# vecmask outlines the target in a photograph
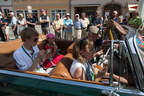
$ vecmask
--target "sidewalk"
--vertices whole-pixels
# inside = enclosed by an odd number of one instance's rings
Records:
[[[14,35],[11,28],[9,28],[9,39],[11,40],[15,39]],[[35,28],[38,32],[38,33],[42,34],[41,25],[36,25]],[[50,27],[50,32],[54,34],[55,34],[53,29],[51,25]],[[18,33],[19,35],[19,31],[17,31]]]

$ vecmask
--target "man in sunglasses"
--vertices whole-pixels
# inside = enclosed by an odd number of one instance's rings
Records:
[[[40,64],[43,57],[44,57],[45,51],[43,50],[39,51],[39,49],[37,45],[38,39],[39,34],[38,33],[35,29],[29,28],[25,28],[20,34],[23,44],[22,47],[21,47],[14,52],[13,57],[15,59],[17,67],[20,69],[18,70],[25,71],[37,71],[40,67],[40,65],[38,64]]]

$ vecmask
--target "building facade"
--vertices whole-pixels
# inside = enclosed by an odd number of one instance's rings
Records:
[[[69,12],[69,4],[70,4],[69,0],[14,0],[13,4],[15,12],[18,14],[19,13],[23,13],[26,18],[27,12],[28,14],[28,9],[32,8],[31,9],[31,10],[35,17],[38,19],[40,15],[40,11],[41,9],[45,9],[46,10],[48,15],[49,15],[51,20],[54,20],[55,19],[55,15],[56,13],[60,13],[61,15],[62,16],[68,12]]]
[[[119,15],[126,15],[124,14],[128,13],[129,9],[128,11],[128,5],[131,4],[138,4],[138,0],[71,0],[71,13],[73,14],[77,13],[80,14],[82,12],[86,12],[88,16],[93,15],[94,15],[95,11],[98,10],[102,16],[109,15],[113,14],[112,13],[112,11],[117,10],[119,13]]]
[[[4,12],[7,16],[10,10],[11,12],[13,9],[13,0],[0,0],[0,12]]]

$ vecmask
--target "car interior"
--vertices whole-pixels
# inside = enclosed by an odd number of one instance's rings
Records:
[[[57,65],[52,71],[50,74],[42,73],[33,72],[27,71],[23,71],[23,72],[18,70],[15,64],[15,62],[12,57],[13,52],[17,49],[22,45],[22,43],[20,39],[16,40],[15,40],[4,43],[1,43],[0,52],[0,69],[13,71],[20,72],[28,74],[38,75],[48,77],[60,79],[70,80],[79,82],[83,82],[88,83],[102,85],[109,86],[109,78],[101,78],[101,80],[97,81],[91,81],[81,80],[73,79],[70,74],[70,68],[72,63],[74,59],[72,56],[72,49],[74,44],[75,43],[71,41],[59,40],[58,41],[56,40],[57,45],[60,50],[60,53],[64,55],[64,56]],[[130,71],[128,64],[126,63],[129,63],[127,59],[126,55],[122,56],[119,55],[119,49],[117,49],[114,53],[114,59],[119,61],[115,62],[114,60],[114,74],[121,76],[128,77],[129,77],[129,74],[131,74],[131,69]],[[124,70],[117,70],[117,68],[121,65],[118,63],[121,59],[122,60],[121,64],[123,64],[122,68],[120,68]],[[102,48],[106,51],[104,52],[109,55],[111,53],[108,53],[109,47],[104,47]],[[113,85],[115,86],[119,86],[120,85],[119,81],[115,81],[117,82]],[[129,85],[123,85],[123,87],[127,87]],[[40,41],[39,43],[39,48],[41,48]],[[121,58],[119,57],[123,57],[123,58],[120,59]],[[131,86],[136,86],[134,85],[133,85]],[[123,53],[125,53],[124,51]],[[131,78],[130,79],[131,81]]]

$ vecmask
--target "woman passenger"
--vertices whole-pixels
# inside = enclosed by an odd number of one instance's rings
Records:
[[[89,40],[81,40],[77,42],[74,46],[72,52],[73,58],[77,60],[74,60],[70,69],[70,72],[73,78],[83,80],[91,80],[91,81],[95,80],[95,76],[94,76],[97,71],[96,69],[94,73],[92,66],[88,61],[92,59],[93,55],[92,57],[93,54],[91,54],[90,50],[89,50],[92,45],[89,45],[91,44],[87,41]]]
[[[91,44],[88,40],[81,40],[77,42],[74,46],[72,52],[73,58],[76,60],[74,60],[70,69],[71,76],[76,79],[83,80],[97,81],[101,80],[101,78],[105,76],[109,77],[110,76],[108,72],[107,74],[108,67],[107,69],[107,66],[104,66],[101,70],[97,68],[96,67],[95,65],[90,63],[89,60],[91,60],[93,58],[93,54],[90,50],[92,45]],[[125,78],[118,76],[114,74],[113,73],[113,78],[118,81],[120,80],[120,82],[127,84],[128,82]]]

